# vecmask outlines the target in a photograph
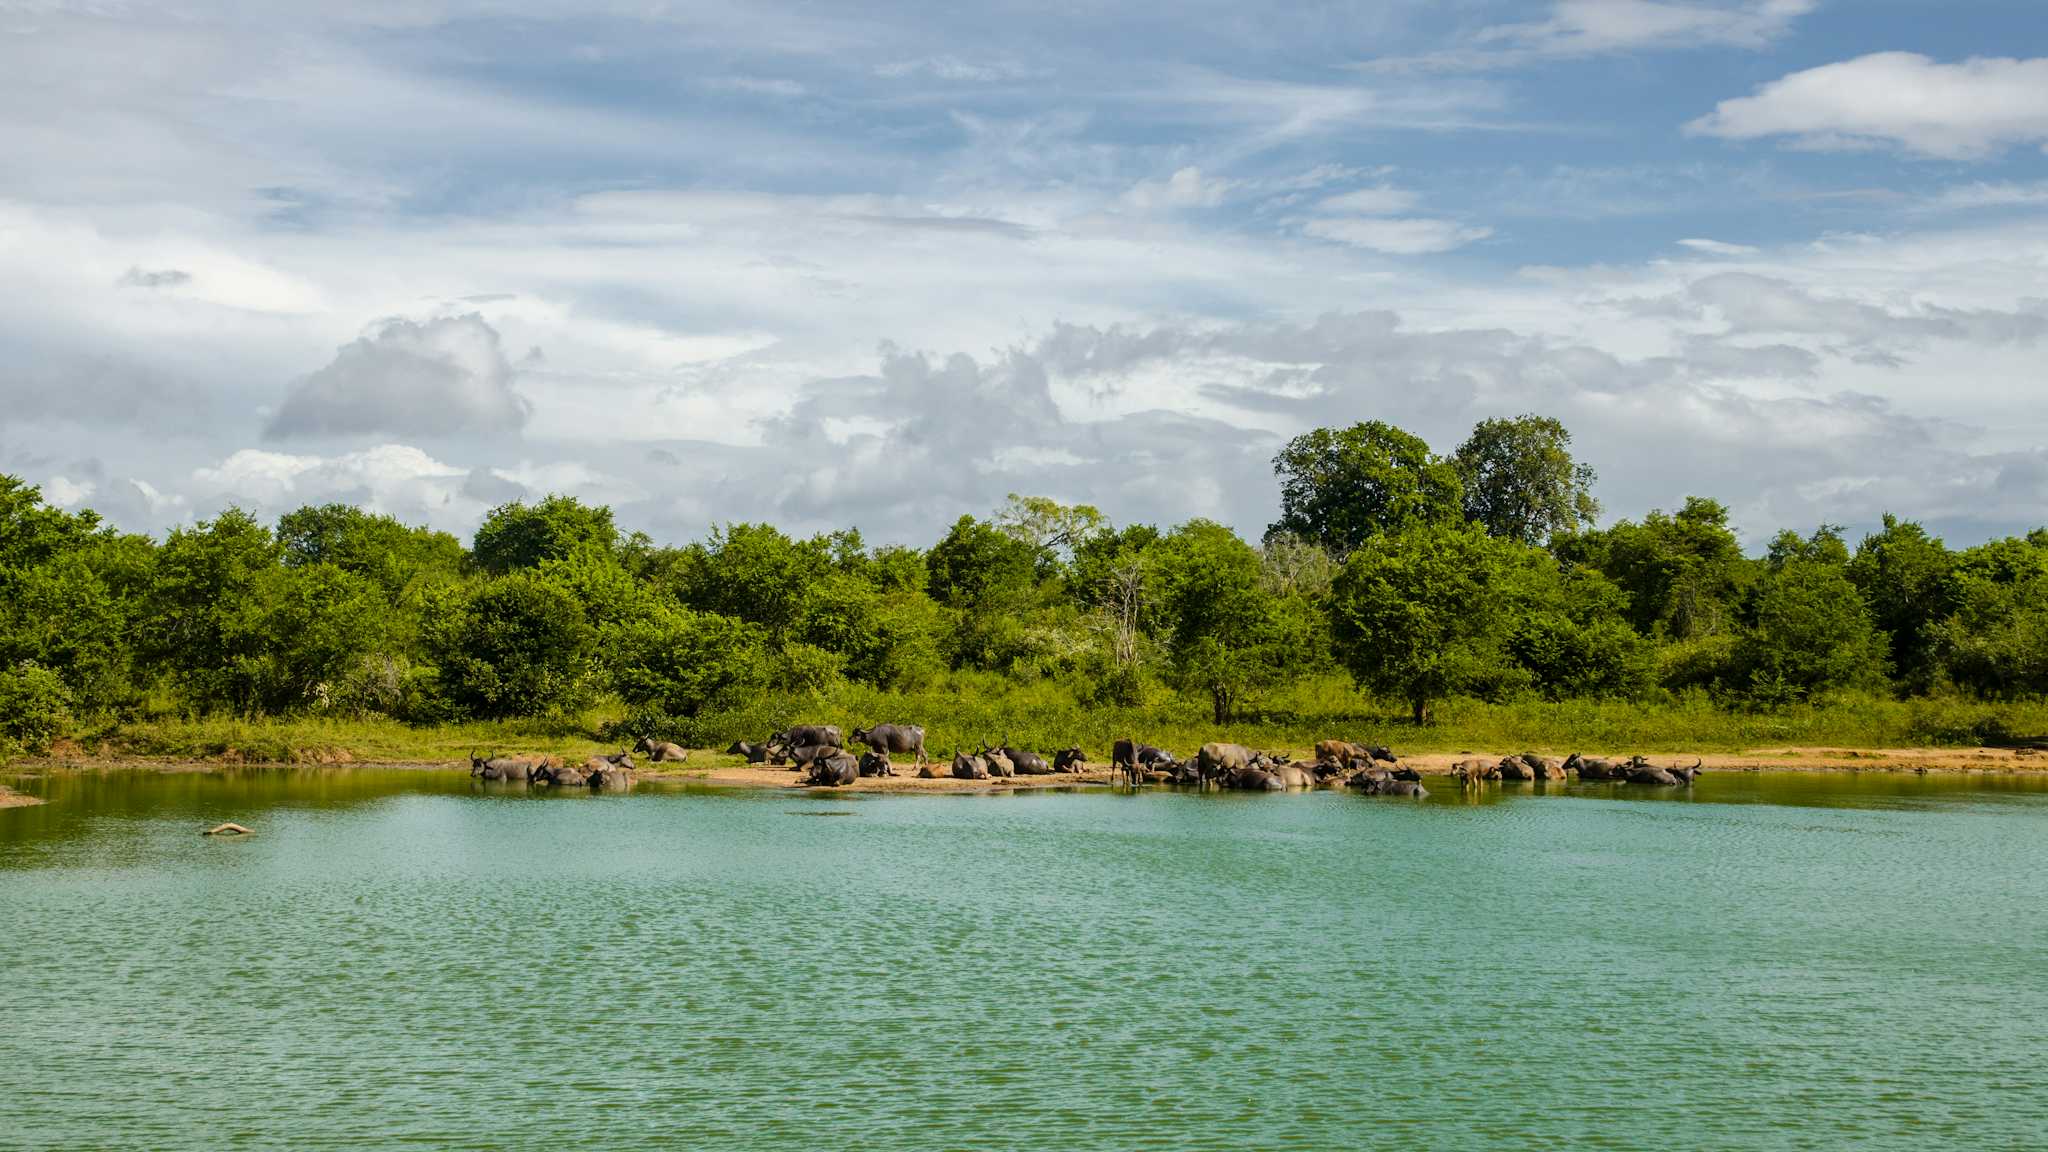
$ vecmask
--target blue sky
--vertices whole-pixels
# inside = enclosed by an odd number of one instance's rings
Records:
[[[1257,534],[1273,512],[1272,451],[1313,425],[1385,418],[1451,449],[1476,419],[1534,410],[1565,419],[1613,517],[1715,494],[1749,537],[1899,512],[1966,542],[2048,521],[2048,407],[2037,398],[2048,307],[2048,25],[2036,4],[1797,0],[1589,0],[1321,5],[477,3],[330,5],[31,1],[0,7],[0,262],[0,466],[131,527],[159,529],[238,503],[272,515],[311,500],[352,499],[465,533],[492,503],[559,490],[618,505],[623,521],[673,540],[732,519],[769,519],[800,531],[854,522],[875,538],[921,542],[1015,490],[1095,502],[1118,522],[1212,516]]]

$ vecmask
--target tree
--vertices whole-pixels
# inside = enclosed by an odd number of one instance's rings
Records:
[[[1281,480],[1281,514],[1267,534],[1288,533],[1319,544],[1341,560],[1374,534],[1393,534],[1413,525],[1447,523],[1461,515],[1461,485],[1455,467],[1433,454],[1424,441],[1391,425],[1371,420],[1341,430],[1320,428],[1294,438],[1274,458],[1274,470]]]
[[[1932,646],[1943,671],[1956,684],[1986,698],[2007,699],[2048,694],[2048,532],[2037,531],[2024,538],[1994,540],[1956,554],[1942,597],[1955,609],[1935,627]]]
[[[1951,581],[1955,559],[1939,538],[1929,536],[1920,524],[1885,513],[1882,530],[1864,537],[1847,567],[1847,575],[1861,593],[1878,627],[1886,636],[1897,680],[1910,691],[1928,688],[1935,672],[1938,627],[1957,607]]]
[[[1406,700],[1417,725],[1427,722],[1433,703],[1495,677],[1507,659],[1501,649],[1508,630],[1511,574],[1503,545],[1470,525],[1423,524],[1396,535],[1374,537],[1368,546],[1353,552],[1333,584],[1330,614],[1338,659],[1364,688]]]
[[[244,715],[257,709],[257,670],[270,640],[261,630],[266,578],[278,561],[277,547],[269,532],[247,513],[231,506],[213,520],[172,531],[158,553],[154,577],[139,626],[141,652],[183,689],[189,703],[208,708],[223,707]]]
[[[613,686],[622,701],[635,708],[652,708],[669,717],[693,718],[709,707],[739,702],[749,688],[758,688],[764,675],[764,638],[760,630],[732,617],[692,611],[672,605],[653,605],[639,618],[607,628],[603,646],[612,653]]]
[[[1590,492],[1597,475],[1590,466],[1576,462],[1570,451],[1570,434],[1559,420],[1530,414],[1508,419],[1482,420],[1451,458],[1462,482],[1464,516],[1494,536],[1536,546],[1553,536],[1582,526],[1591,527],[1598,517],[1599,505]]]
[[[1162,607],[1172,627],[1170,649],[1174,675],[1183,688],[1209,696],[1215,723],[1229,723],[1248,692],[1273,684],[1317,646],[1304,646],[1300,635],[1290,633],[1286,625],[1299,622],[1299,616],[1284,617],[1274,599],[1262,589],[1260,555],[1225,526],[1204,519],[1182,525],[1161,542],[1157,561]]]
[[[1004,508],[997,513],[994,523],[1001,531],[1029,547],[1037,561],[1038,575],[1042,578],[1052,574],[1070,561],[1075,551],[1092,538],[1109,532],[1107,520],[1097,508],[1087,504],[1067,505],[1047,497],[1026,496],[1010,493]]]
[[[350,505],[331,503],[320,506],[304,506],[281,517],[276,532],[282,563],[289,568],[324,563],[373,580],[394,596],[419,577],[438,573],[451,575],[459,570],[463,552],[460,542],[452,535],[422,527],[408,527],[391,516],[375,514]]]
[[[1885,673],[1885,640],[1872,621],[1859,592],[1846,573],[1846,552],[1832,528],[1825,526],[1803,542],[1794,534],[1780,537],[1767,571],[1747,596],[1741,612],[1743,627],[1734,653],[1735,688],[1760,704],[1804,699],[1829,689],[1882,683]]]
[[[594,632],[573,592],[535,572],[521,571],[466,589],[442,586],[431,590],[423,639],[436,668],[440,692],[461,713],[482,718],[546,715],[580,707],[589,697]]]
[[[1552,540],[1552,549],[1566,565],[1591,567],[1603,573],[1629,595],[1629,621],[1641,634],[1681,640],[1720,633],[1732,627],[1732,611],[1740,592],[1753,573],[1729,524],[1727,508],[1709,498],[1689,497],[1675,516],[1654,510],[1639,524],[1624,520],[1605,530],[1563,535]]]
[[[825,540],[799,543],[768,524],[734,523],[714,530],[708,543],[691,547],[680,599],[695,609],[731,616],[761,626],[773,639],[780,640],[802,615],[810,587],[825,574],[831,563]]]
[[[588,507],[571,496],[551,495],[533,506],[513,501],[490,511],[475,534],[471,552],[479,569],[496,574],[537,567],[546,560],[564,558],[584,548],[612,551],[619,542],[610,507]]]
[[[930,595],[942,603],[962,609],[982,609],[1017,603],[1028,593],[1034,582],[1036,557],[1032,546],[993,526],[964,514],[927,556]]]

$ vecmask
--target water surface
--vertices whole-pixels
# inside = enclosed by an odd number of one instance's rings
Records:
[[[1729,774],[1680,794],[1612,786],[1497,789],[1475,804],[1446,789],[1422,804],[1340,794],[824,795],[642,788],[629,795],[537,797],[444,774],[350,770],[64,776],[13,782],[53,804],[0,811],[1,1147],[920,1148],[2048,1148],[2048,791],[2034,778]],[[242,841],[196,835],[226,818],[259,830]]]

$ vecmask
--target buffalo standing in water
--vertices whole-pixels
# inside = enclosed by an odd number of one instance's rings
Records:
[[[1390,774],[1380,775],[1362,772],[1348,780],[1347,785],[1358,790],[1365,795],[1398,796],[1425,798],[1429,793],[1419,782],[1394,779]]]
[[[500,757],[494,752],[490,758],[481,758],[472,753],[469,758],[471,765],[470,772],[472,776],[488,781],[514,781],[527,779],[534,762],[523,758]]]

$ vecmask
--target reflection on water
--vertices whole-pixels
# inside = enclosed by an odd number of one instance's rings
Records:
[[[2048,1036],[2048,782],[2029,777],[1713,774],[1692,790],[1513,784],[1465,797],[1447,782],[1423,803],[1343,795],[1039,794],[940,796],[726,792],[644,783],[627,795],[539,794],[447,773],[312,769],[173,775],[111,773],[9,781],[53,803],[0,813],[0,984],[8,989],[0,1147],[863,1147],[1974,1148],[2048,1146],[2048,1097],[2037,1085]],[[228,818],[257,829],[239,841],[197,835]]]

